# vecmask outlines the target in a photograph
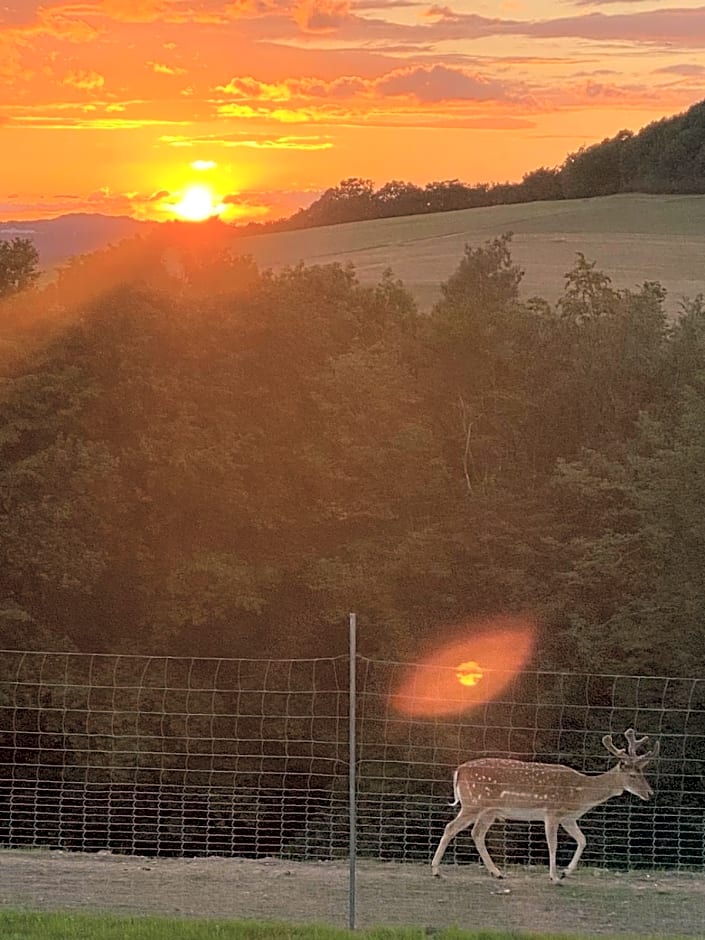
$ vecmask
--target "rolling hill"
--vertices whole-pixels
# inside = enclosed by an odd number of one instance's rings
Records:
[[[659,280],[668,291],[667,309],[675,314],[680,300],[705,291],[705,195],[663,195],[621,194],[604,197],[524,203],[356,222],[298,230],[244,236],[233,234],[233,246],[241,253],[251,255],[263,269],[298,264],[353,263],[362,282],[375,283],[388,267],[404,282],[424,309],[439,297],[439,284],[455,270],[466,244],[477,245],[499,234],[513,231],[513,258],[525,269],[524,296],[540,296],[553,302],[562,291],[564,274],[573,266],[578,251],[611,276],[615,287],[633,287],[647,280]],[[50,269],[73,255],[104,248],[127,237],[155,230],[159,223],[144,223],[125,217],[75,215],[34,222],[0,224],[0,237],[31,237],[39,250],[42,267]]]
[[[578,251],[611,276],[615,287],[633,287],[647,280],[659,280],[668,291],[668,311],[676,313],[680,299],[705,292],[705,196],[623,194],[596,198],[527,203],[349,223],[303,230],[251,236],[237,240],[244,254],[251,254],[261,267],[277,268],[302,261],[309,264],[352,261],[362,282],[376,282],[387,267],[412,291],[422,308],[431,305],[439,295],[438,285],[454,271],[467,244],[476,245],[505,232],[513,231],[513,257],[525,269],[524,296],[541,296],[553,302],[562,291],[564,274],[573,266]]]

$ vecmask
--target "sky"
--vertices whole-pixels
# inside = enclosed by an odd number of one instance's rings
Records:
[[[289,215],[347,177],[362,177],[379,186],[394,178],[419,184],[456,178],[468,184],[518,181],[534,168],[560,166],[567,154],[626,129],[636,131],[651,122],[683,111],[705,97],[705,6],[702,1],[658,2],[654,0],[369,0],[0,0],[0,221],[48,218],[71,212],[97,212],[146,219],[192,218],[214,212],[231,221],[263,221]]]

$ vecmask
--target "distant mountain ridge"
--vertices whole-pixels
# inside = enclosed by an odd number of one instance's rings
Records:
[[[23,221],[13,220],[0,222],[0,239],[10,239],[15,237],[30,238],[39,252],[41,268],[51,267],[73,256],[103,249],[125,238],[152,231],[160,223],[140,221],[127,216],[111,216],[95,213],[73,213],[49,219]]]

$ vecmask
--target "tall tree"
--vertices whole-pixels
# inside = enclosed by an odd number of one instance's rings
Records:
[[[10,240],[0,240],[0,299],[27,289],[35,283],[39,276],[39,254],[31,239],[16,237]]]

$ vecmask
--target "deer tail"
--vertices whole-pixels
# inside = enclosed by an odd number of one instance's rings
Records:
[[[455,769],[453,776],[453,781],[454,801],[448,805],[455,808],[460,802],[460,796],[458,786],[458,776],[459,770]]]

